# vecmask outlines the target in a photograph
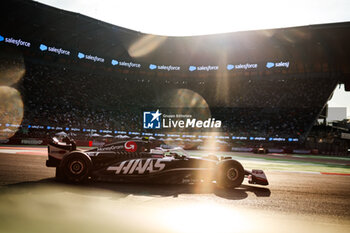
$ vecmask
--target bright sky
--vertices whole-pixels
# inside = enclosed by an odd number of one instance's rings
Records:
[[[119,26],[146,33],[171,36],[186,36],[261,29],[277,28],[315,24],[350,21],[350,0],[292,0],[288,1],[278,0],[217,0],[213,1],[205,0],[178,0],[174,1],[160,0],[38,0],[41,2],[62,9],[79,13]],[[332,107],[347,107],[347,114],[350,118],[350,93],[345,93],[344,88],[336,89],[335,95],[328,105]]]

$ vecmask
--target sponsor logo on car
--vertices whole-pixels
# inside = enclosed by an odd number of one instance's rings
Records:
[[[39,145],[43,143],[43,140],[29,139],[22,139],[21,142],[21,144],[35,145]]]
[[[150,159],[137,159],[126,161],[121,162],[120,164],[115,166],[111,166],[106,169],[109,171],[115,171],[115,174],[137,174],[152,173],[161,171],[165,168],[165,164],[163,159],[154,159],[148,158]]]
[[[99,148],[98,150],[100,151],[104,151],[117,150],[123,149],[125,147],[122,145],[116,145],[118,146],[114,145],[112,146]]]
[[[124,145],[125,150],[128,152],[136,152],[137,148],[137,144],[135,142],[131,141],[127,141]]]

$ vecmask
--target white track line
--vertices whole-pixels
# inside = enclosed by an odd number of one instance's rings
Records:
[[[323,173],[319,172],[305,171],[296,171],[280,170],[271,170],[271,172],[276,172],[291,173],[295,173],[310,174],[317,174],[321,175]]]

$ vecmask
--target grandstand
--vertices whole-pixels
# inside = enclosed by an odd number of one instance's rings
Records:
[[[350,90],[350,23],[340,23],[268,30],[263,30],[190,37],[168,37],[145,34],[106,23],[78,14],[61,10],[32,1],[16,0],[6,2],[1,9],[0,21],[1,51],[0,70],[5,78],[8,70],[24,71],[22,77],[15,82],[9,81],[5,84],[18,90],[22,97],[23,105],[23,118],[18,128],[6,120],[14,117],[8,112],[0,112],[0,129],[18,130],[12,138],[46,138],[61,131],[74,134],[78,138],[84,140],[94,132],[116,136],[120,134],[141,135],[145,134],[159,138],[167,135],[167,130],[144,130],[142,124],[142,113],[144,109],[156,109],[162,107],[174,107],[171,102],[180,100],[176,93],[182,90],[189,90],[199,96],[205,104],[194,107],[209,107],[210,116],[224,122],[219,134],[233,144],[255,145],[280,142],[300,146],[306,139],[337,85],[342,82]],[[186,104],[193,96],[183,100]],[[195,137],[203,136],[198,131]],[[186,133],[178,132],[180,136]]]

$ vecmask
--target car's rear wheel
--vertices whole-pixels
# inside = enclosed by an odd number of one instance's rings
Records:
[[[81,183],[87,181],[90,175],[92,167],[92,162],[90,158],[90,157],[83,153],[79,152],[74,152],[64,156],[60,164],[59,171],[58,175],[65,181],[67,181],[73,183]],[[56,176],[57,178],[57,174],[56,172]]]
[[[222,188],[232,188],[240,186],[242,184],[244,177],[244,169],[242,165],[237,161],[233,160],[226,160],[219,163],[217,169],[217,177],[216,181],[218,186]]]

